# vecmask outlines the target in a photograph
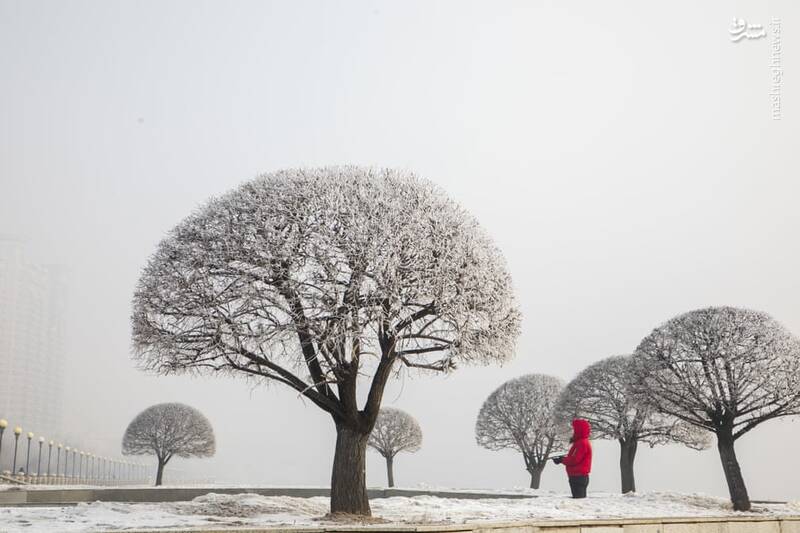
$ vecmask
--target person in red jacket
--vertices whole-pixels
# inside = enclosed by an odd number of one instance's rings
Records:
[[[553,458],[554,463],[565,465],[573,498],[585,498],[589,480],[589,474],[591,470],[592,458],[592,449],[589,439],[591,428],[589,422],[584,419],[575,419],[572,421],[573,435],[570,441],[572,445],[567,455]]]

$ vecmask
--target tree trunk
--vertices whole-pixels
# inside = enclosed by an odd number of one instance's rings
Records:
[[[388,483],[388,487],[394,487],[393,464],[393,456],[386,456],[387,471]]]
[[[537,465],[532,466],[529,472],[531,476],[530,488],[535,489],[539,489],[540,485],[541,477],[542,472],[546,463],[543,463],[541,466]]]
[[[160,486],[162,485],[163,473],[164,467],[166,463],[159,460],[158,462],[157,473],[155,482],[155,486]]]
[[[742,476],[740,467],[735,453],[734,444],[734,440],[732,434],[732,428],[728,427],[724,427],[717,430],[716,434],[719,453],[728,486],[731,499],[735,511],[749,511],[751,507],[749,496]]]
[[[337,423],[337,436],[331,483],[331,513],[344,513],[371,516],[371,512],[367,495],[365,474],[366,466],[366,449],[369,432],[364,433],[352,427]]]
[[[621,493],[636,492],[634,470],[634,463],[638,442],[634,437],[627,439],[619,439],[620,447],[620,461],[619,459],[621,478]]]

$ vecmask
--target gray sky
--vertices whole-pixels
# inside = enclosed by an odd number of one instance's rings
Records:
[[[0,0],[0,231],[26,238],[35,259],[67,267],[70,293],[65,408],[71,429],[88,433],[98,449],[117,450],[126,423],[142,408],[160,401],[184,401],[206,413],[217,431],[218,456],[186,467],[209,469],[219,480],[269,484],[321,485],[329,481],[335,431],[328,417],[281,387],[253,388],[241,380],[149,377],[135,370],[130,358],[130,298],[140,270],[162,236],[202,201],[260,173],[285,167],[348,163],[408,167],[440,184],[490,231],[507,256],[525,318],[515,361],[502,368],[464,368],[447,377],[421,378],[393,384],[385,401],[417,416],[426,438],[421,452],[396,459],[396,477],[400,486],[508,487],[528,484],[521,455],[478,449],[473,436],[474,419],[484,398],[505,379],[537,371],[568,379],[589,363],[612,354],[630,352],[651,329],[677,313],[708,305],[738,305],[767,311],[800,335],[798,221],[798,70],[800,5],[791,1],[641,2],[429,1],[49,2]],[[783,421],[764,424],[737,443],[742,467],[753,498],[796,498],[798,422]],[[637,462],[638,488],[727,493],[716,449],[700,453],[673,446],[641,450]],[[728,31],[734,16],[768,27],[772,16],[782,19],[782,121],[771,120],[770,37],[732,43]],[[617,443],[597,443],[591,490],[618,489]],[[567,490],[565,473],[549,466],[542,487]],[[370,453],[368,484],[385,483],[381,457]]]

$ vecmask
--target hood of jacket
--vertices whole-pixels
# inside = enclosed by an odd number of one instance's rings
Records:
[[[584,419],[575,419],[572,421],[573,435],[574,440],[584,439],[588,439],[591,431],[590,423]]]

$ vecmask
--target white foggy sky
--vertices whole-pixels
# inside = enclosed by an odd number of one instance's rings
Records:
[[[260,173],[285,167],[348,163],[407,167],[440,184],[487,228],[507,257],[525,319],[515,360],[502,368],[463,368],[448,377],[422,377],[391,385],[385,402],[415,414],[425,434],[422,451],[396,460],[396,478],[401,486],[512,487],[529,483],[519,454],[483,451],[474,443],[473,425],[483,399],[505,380],[531,371],[569,379],[587,364],[609,355],[630,352],[651,329],[679,312],[710,305],[738,305],[767,311],[800,335],[798,212],[798,5],[792,1],[706,2],[367,1],[201,2],[49,2],[0,0],[0,232],[24,237],[34,258],[68,268],[69,306],[65,412],[72,431],[86,433],[100,453],[113,453],[130,418],[153,402],[184,401],[204,411],[217,431],[218,453],[215,459],[186,463],[187,468],[209,468],[218,480],[268,484],[324,485],[329,481],[334,434],[330,418],[278,386],[254,389],[242,380],[150,377],[136,370],[130,358],[130,298],[140,270],[162,236],[200,203]],[[752,498],[796,498],[798,422],[769,422],[738,442],[739,456]],[[727,494],[716,449],[698,453],[676,447],[642,448],[636,463],[639,490],[669,489]],[[768,26],[771,16],[783,19],[783,120],[772,121],[770,107],[769,39],[731,43],[727,31],[733,16]],[[617,443],[597,443],[591,490],[618,489]],[[567,490],[562,469],[546,468],[542,487]],[[368,484],[386,482],[381,457],[370,453]]]

